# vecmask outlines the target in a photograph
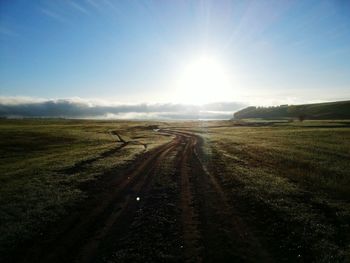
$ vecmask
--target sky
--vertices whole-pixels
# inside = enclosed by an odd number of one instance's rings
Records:
[[[271,105],[316,102],[350,99],[350,1],[344,0],[273,1],[213,0],[191,1],[185,0],[163,1],[63,0],[31,1],[27,0],[0,0],[0,104],[52,101],[74,101],[98,104],[174,104],[199,105],[221,102],[232,102],[236,105]]]

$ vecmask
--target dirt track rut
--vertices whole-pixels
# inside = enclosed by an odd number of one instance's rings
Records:
[[[15,260],[25,262],[215,262],[267,262],[272,260],[242,220],[215,176],[209,173],[200,158],[202,140],[192,133],[170,130],[161,131],[175,137],[172,141],[146,153],[124,170],[101,179],[97,184],[102,184],[90,199],[79,209],[63,220],[47,237],[35,242]]]

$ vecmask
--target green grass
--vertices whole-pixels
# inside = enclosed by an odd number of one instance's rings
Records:
[[[350,130],[346,122],[312,121],[307,121],[301,124],[295,123],[269,125],[258,127],[251,127],[249,123],[245,126],[235,126],[234,122],[229,128],[226,123],[223,127],[213,128],[207,127],[194,129],[205,138],[205,158],[208,165],[231,193],[235,203],[246,207],[247,213],[255,225],[260,225],[260,231],[264,232],[264,236],[274,236],[281,240],[279,249],[290,249],[290,256],[305,260],[315,258],[320,262],[338,262],[350,256],[350,226]]]
[[[111,131],[117,131],[125,141],[136,141],[147,144],[149,150],[171,139],[160,136],[147,126],[151,123],[139,122],[128,122],[64,120],[0,120],[0,250],[7,251],[23,242],[43,233],[46,227],[65,215],[69,210],[85,198],[87,193],[82,190],[82,184],[98,178],[108,171],[121,166],[134,159],[138,155],[146,151],[142,144],[130,144],[116,152],[103,158],[99,158],[103,153],[122,145],[115,136],[111,135]],[[83,162],[85,160],[91,160],[76,170],[72,169],[75,165]]]

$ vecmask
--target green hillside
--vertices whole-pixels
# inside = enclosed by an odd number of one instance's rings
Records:
[[[269,107],[259,107],[251,106],[234,113],[234,119],[259,118],[273,119],[284,118],[297,118],[301,120],[306,119],[350,119],[350,101],[341,101],[337,102],[332,102],[311,104],[295,105],[284,105]]]

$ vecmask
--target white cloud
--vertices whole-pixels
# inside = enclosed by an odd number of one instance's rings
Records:
[[[147,103],[133,104],[122,104],[111,101],[95,100],[84,99],[77,97],[65,99],[48,99],[25,97],[0,97],[0,116],[6,117],[10,116],[27,117],[54,117],[77,118],[95,118],[118,119],[226,119],[231,117],[232,113],[246,106],[236,102],[222,102],[199,105],[164,103],[157,103],[151,104]]]

